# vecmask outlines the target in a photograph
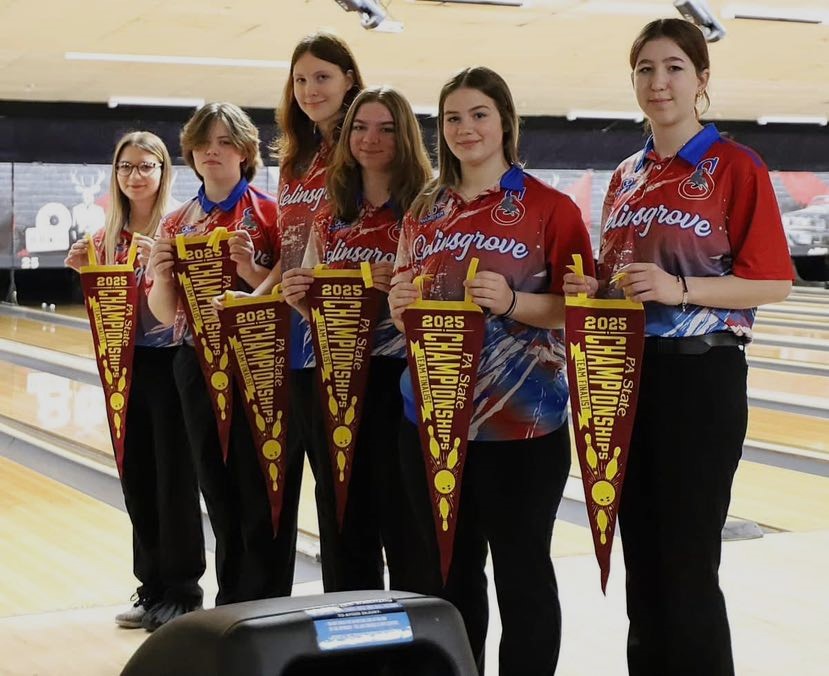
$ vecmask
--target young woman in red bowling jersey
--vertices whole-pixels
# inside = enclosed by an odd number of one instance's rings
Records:
[[[718,576],[721,552],[721,533],[728,510],[732,481],[742,450],[747,421],[745,342],[749,341],[757,306],[785,299],[791,287],[791,262],[767,168],[754,151],[723,137],[714,125],[699,122],[707,106],[710,63],[706,41],[697,27],[678,18],[649,22],[633,42],[629,58],[633,88],[652,132],[643,149],[622,162],[612,177],[604,207],[598,277],[565,276],[565,292],[624,296],[646,304],[646,338],[639,397],[619,515],[627,574],[628,664],[630,675],[671,674],[734,675],[728,619]]]

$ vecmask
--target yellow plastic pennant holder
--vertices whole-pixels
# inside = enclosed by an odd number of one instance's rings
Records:
[[[579,307],[616,309],[628,309],[643,310],[643,304],[626,298],[616,299],[591,298],[586,293],[582,292],[574,296],[565,296],[565,302],[566,306]],[[582,256],[579,254],[572,254],[573,264],[565,267],[580,277],[584,277],[584,272]],[[625,273],[618,273],[610,282],[618,281]]]
[[[188,236],[180,234],[175,236],[175,245],[178,258],[182,260],[186,258],[187,245],[204,243],[218,254],[221,242],[228,239],[233,236],[233,233],[228,231],[225,227],[219,227],[206,235],[192,236]]]
[[[264,302],[275,301],[284,302],[284,297],[281,291],[281,284],[277,284],[270,293],[256,296],[238,296],[235,292],[228,290],[221,296],[222,304],[226,307],[239,307],[260,304]]]
[[[429,275],[419,275],[413,279],[413,283],[420,293],[421,298],[408,306],[413,309],[430,310],[444,310],[457,311],[461,310],[482,312],[481,307],[472,301],[470,292],[466,289],[463,301],[453,301],[425,300],[422,298],[424,281],[432,277]],[[479,260],[476,256],[470,259],[469,265],[465,279],[469,281],[476,277]]]
[[[81,274],[90,273],[115,272],[125,273],[134,271],[136,255],[137,255],[137,243],[133,240],[130,245],[127,257],[127,262],[122,264],[99,264],[96,251],[93,243],[91,235],[87,234],[85,238],[88,244],[87,249],[87,256],[88,264],[80,268]]]
[[[366,288],[374,288],[374,283],[371,271],[371,264],[366,261],[362,261],[359,269],[333,269],[324,264],[317,264],[313,269],[313,274],[315,278],[332,278],[355,279],[362,279],[363,283]]]

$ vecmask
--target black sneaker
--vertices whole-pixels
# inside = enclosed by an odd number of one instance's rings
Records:
[[[197,609],[201,609],[202,605],[179,601],[160,601],[151,607],[142,618],[141,626],[148,631],[151,632],[163,625],[179,616]]]

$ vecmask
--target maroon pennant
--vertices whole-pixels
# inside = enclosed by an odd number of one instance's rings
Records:
[[[283,499],[286,462],[288,412],[290,399],[287,382],[291,308],[283,300],[278,290],[267,296],[235,298],[231,292],[224,295],[224,308],[218,312],[224,341],[231,347],[233,370],[243,398],[242,405],[245,410],[265,482],[270,506],[273,532],[277,535]]]
[[[610,570],[610,557],[638,397],[645,329],[645,315],[642,304],[624,299],[596,299],[581,295],[566,297],[565,316],[568,378],[574,435],[581,472],[589,523],[601,577],[601,589],[605,592]],[[570,268],[581,275],[581,258],[574,255],[575,264]]]
[[[232,410],[232,384],[229,374],[230,359],[228,343],[222,339],[220,322],[211,300],[236,286],[236,264],[230,259],[228,239],[232,235],[224,228],[218,228],[206,236],[188,236],[178,235],[175,240],[175,260],[174,271],[180,296],[185,312],[216,419],[223,456],[227,460]]]
[[[418,414],[418,428],[426,470],[440,556],[441,573],[445,585],[451,565],[469,430],[473,409],[474,392],[484,333],[484,318],[480,307],[467,298],[463,301],[418,301],[408,307],[403,315],[406,336],[407,358]],[[474,277],[477,260],[473,259],[468,277]]]
[[[104,395],[108,422],[119,476],[123,478],[123,470],[127,414],[137,325],[135,316],[138,300],[138,285],[134,267],[135,247],[131,246],[127,264],[111,265],[97,265],[94,247],[90,241],[88,249],[90,265],[82,267],[80,271],[82,288],[95,348],[95,355]]]
[[[342,530],[359,427],[361,419],[370,358],[383,293],[374,287],[369,264],[364,262],[360,270],[327,269],[319,265],[314,272],[315,278],[308,293],[311,317],[312,336],[317,366],[316,372],[334,481],[338,524]]]

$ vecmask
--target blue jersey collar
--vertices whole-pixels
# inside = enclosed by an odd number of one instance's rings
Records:
[[[395,202],[391,196],[384,204],[377,206],[373,205],[367,201],[361,192],[358,199],[358,208],[361,209],[366,208],[366,207],[378,210],[388,208],[393,210],[397,208]]]
[[[677,154],[681,158],[693,166],[696,166],[705,155],[713,144],[721,138],[720,132],[713,123],[709,123],[693,137],[681,148]],[[654,150],[653,136],[650,136],[647,141],[635,168],[637,172],[643,168]]]
[[[245,193],[249,186],[248,180],[243,177],[236,185],[227,197],[223,200],[219,202],[214,202],[207,198],[203,184],[198,190],[197,199],[204,212],[208,213],[216,207],[225,212],[229,212],[234,209],[241,198]]]
[[[525,178],[523,169],[517,165],[512,165],[502,176],[500,180],[500,188],[503,190],[519,191],[524,189]]]

